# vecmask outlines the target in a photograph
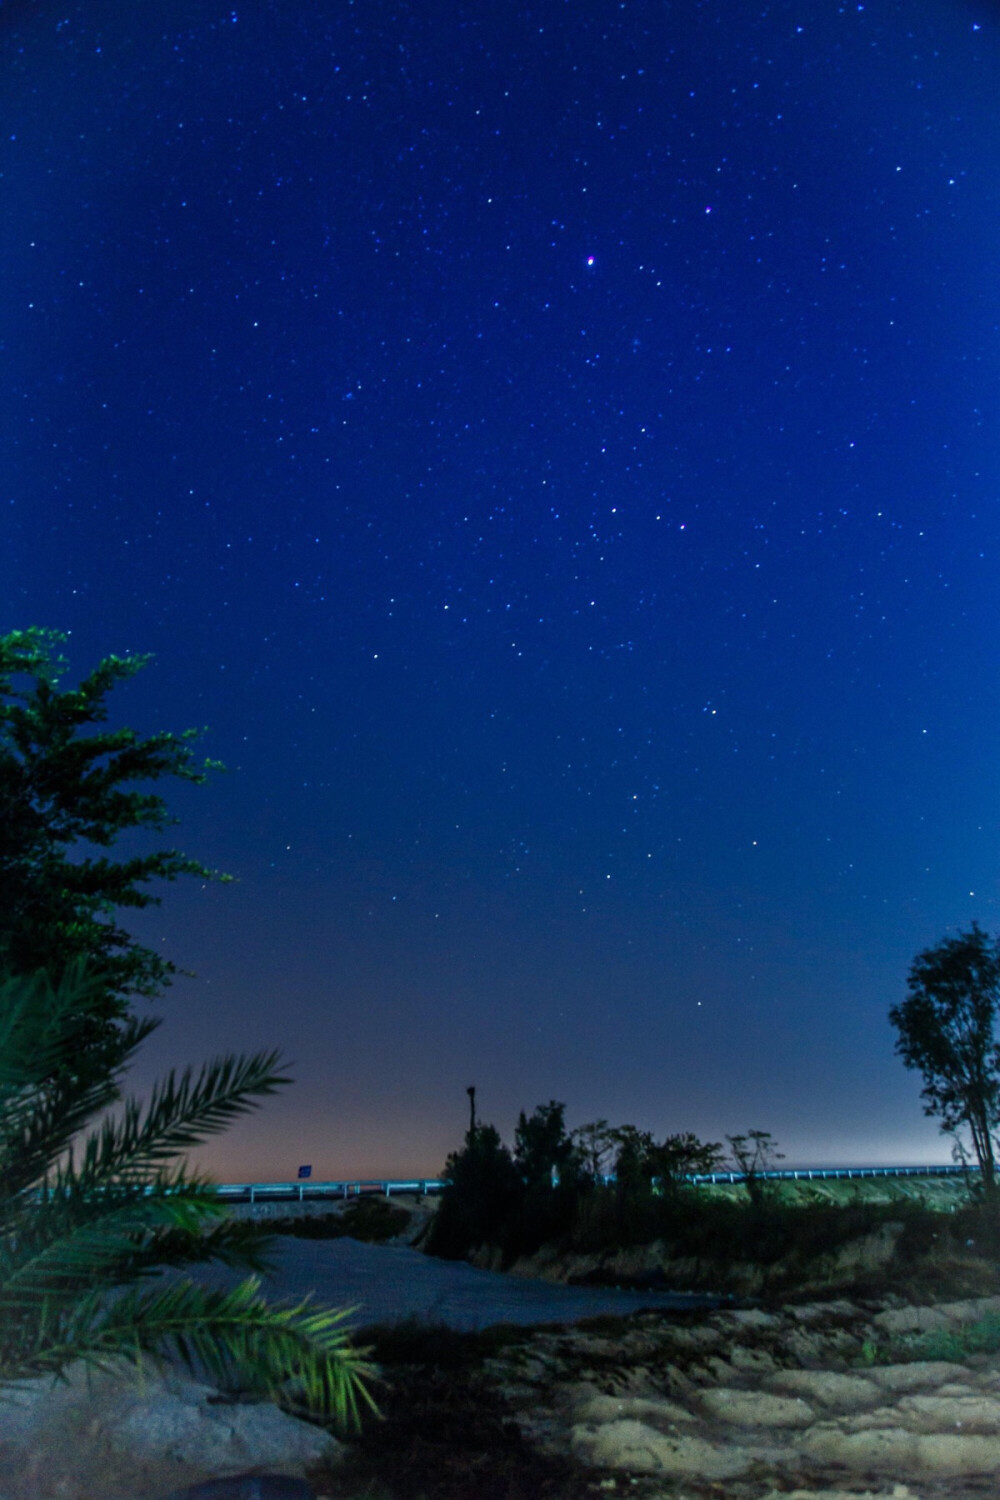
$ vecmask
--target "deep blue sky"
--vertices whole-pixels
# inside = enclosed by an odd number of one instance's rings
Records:
[[[197,974],[172,988],[136,1078],[224,1049],[279,1045],[295,1060],[296,1087],[205,1155],[223,1178],[437,1171],[466,1124],[466,1085],[508,1138],[518,1109],[557,1097],[569,1116],[710,1136],[764,1127],[796,1162],[947,1159],[886,1021],[914,952],[973,919],[999,927],[1000,695],[998,625],[1000,294],[1000,11],[981,0],[779,3],[325,3],[45,3],[3,7],[4,465],[0,541],[0,626],[67,629],[76,673],[107,652],[154,651],[156,663],[118,696],[120,717],[145,730],[208,724],[204,748],[230,767],[211,787],[171,792],[181,848],[240,877],[229,887],[175,886],[135,930]]]

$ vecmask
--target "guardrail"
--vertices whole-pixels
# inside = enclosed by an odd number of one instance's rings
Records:
[[[439,1178],[379,1179],[340,1180],[323,1182],[307,1180],[288,1182],[232,1183],[218,1185],[216,1191],[220,1197],[233,1202],[266,1202],[319,1200],[382,1196],[387,1198],[403,1193],[424,1196],[440,1192],[445,1184]],[[759,1179],[774,1181],[800,1181],[905,1177],[942,1177],[975,1174],[975,1170],[953,1165],[935,1166],[810,1168],[771,1170],[757,1174]],[[745,1175],[736,1171],[693,1175],[688,1179],[695,1184],[735,1184],[745,1180]],[[616,1181],[614,1174],[607,1174],[602,1179],[606,1184]]]
[[[390,1197],[394,1194],[407,1193],[423,1196],[440,1191],[444,1184],[440,1179],[359,1179],[322,1182],[307,1181],[221,1184],[216,1187],[217,1194],[228,1201],[243,1202],[301,1201],[319,1199],[343,1199],[378,1196]]]
[[[969,1168],[959,1165],[942,1165],[936,1166],[786,1169],[765,1171],[756,1174],[759,1179],[798,1181],[836,1179],[850,1179],[923,1176],[933,1177],[978,1174],[978,1168]],[[745,1180],[745,1173],[719,1172],[692,1176],[690,1180],[696,1183],[737,1183]]]

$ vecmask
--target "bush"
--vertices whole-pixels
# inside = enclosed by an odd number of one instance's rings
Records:
[[[380,1198],[359,1198],[341,1211],[318,1215],[297,1215],[268,1221],[267,1232],[309,1239],[330,1239],[346,1237],[369,1243],[381,1243],[396,1237],[405,1231],[412,1217],[409,1211]]]
[[[465,1259],[483,1244],[498,1244],[523,1200],[524,1187],[510,1154],[493,1126],[476,1124],[467,1132],[464,1149],[449,1156],[442,1177],[444,1183],[440,1205],[432,1222],[427,1245],[429,1253],[448,1259]]]

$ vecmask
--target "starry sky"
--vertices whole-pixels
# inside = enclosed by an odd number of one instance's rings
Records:
[[[205,1149],[199,1161],[225,1179],[436,1173],[466,1127],[467,1087],[509,1140],[518,1109],[562,1099],[570,1126],[601,1116],[657,1132],[771,1130],[792,1164],[947,1161],[948,1149],[897,1058],[887,1017],[914,953],[974,919],[1000,928],[1000,678],[998,672],[1000,293],[1000,11],[987,0],[785,0],[735,7],[713,0],[343,1],[39,3],[2,6],[3,488],[0,494],[0,628],[63,628],[75,676],[108,653],[155,652],[155,664],[116,695],[115,715],[145,732],[208,725],[202,749],[228,766],[208,787],[168,789],[178,848],[238,877],[230,886],[178,883],[130,929],[188,970],[158,1005],[165,1024],[143,1051],[134,1082],[225,1050],[279,1046],[294,1063],[295,1087]]]

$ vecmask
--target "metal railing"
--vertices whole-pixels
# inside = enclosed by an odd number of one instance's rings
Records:
[[[308,1200],[339,1199],[380,1196],[389,1198],[396,1194],[414,1194],[425,1196],[441,1192],[444,1182],[437,1178],[419,1178],[399,1179],[377,1178],[327,1181],[252,1182],[219,1184],[216,1190],[220,1197],[233,1202],[302,1202]],[[808,1168],[769,1170],[757,1174],[758,1179],[773,1181],[805,1181],[913,1177],[958,1177],[968,1172],[975,1175],[976,1170],[954,1165],[934,1166]],[[693,1175],[688,1179],[695,1184],[736,1184],[745,1180],[745,1175],[736,1171]],[[601,1179],[607,1184],[615,1181],[615,1174],[607,1174]]]
[[[218,1195],[228,1201],[253,1203],[261,1202],[296,1201],[384,1196],[388,1198],[396,1194],[407,1193],[422,1196],[439,1192],[443,1186],[442,1180],[429,1178],[413,1179],[358,1179],[321,1182],[308,1180],[288,1182],[237,1183],[219,1184],[216,1189]]]
[[[961,1175],[979,1170],[958,1165],[934,1166],[821,1168],[813,1168],[770,1170],[755,1174],[758,1178],[774,1181],[802,1181],[840,1179],[863,1179],[897,1177],[940,1177]],[[745,1180],[745,1174],[734,1172],[718,1172],[692,1176],[690,1180],[696,1183],[737,1183]]]

